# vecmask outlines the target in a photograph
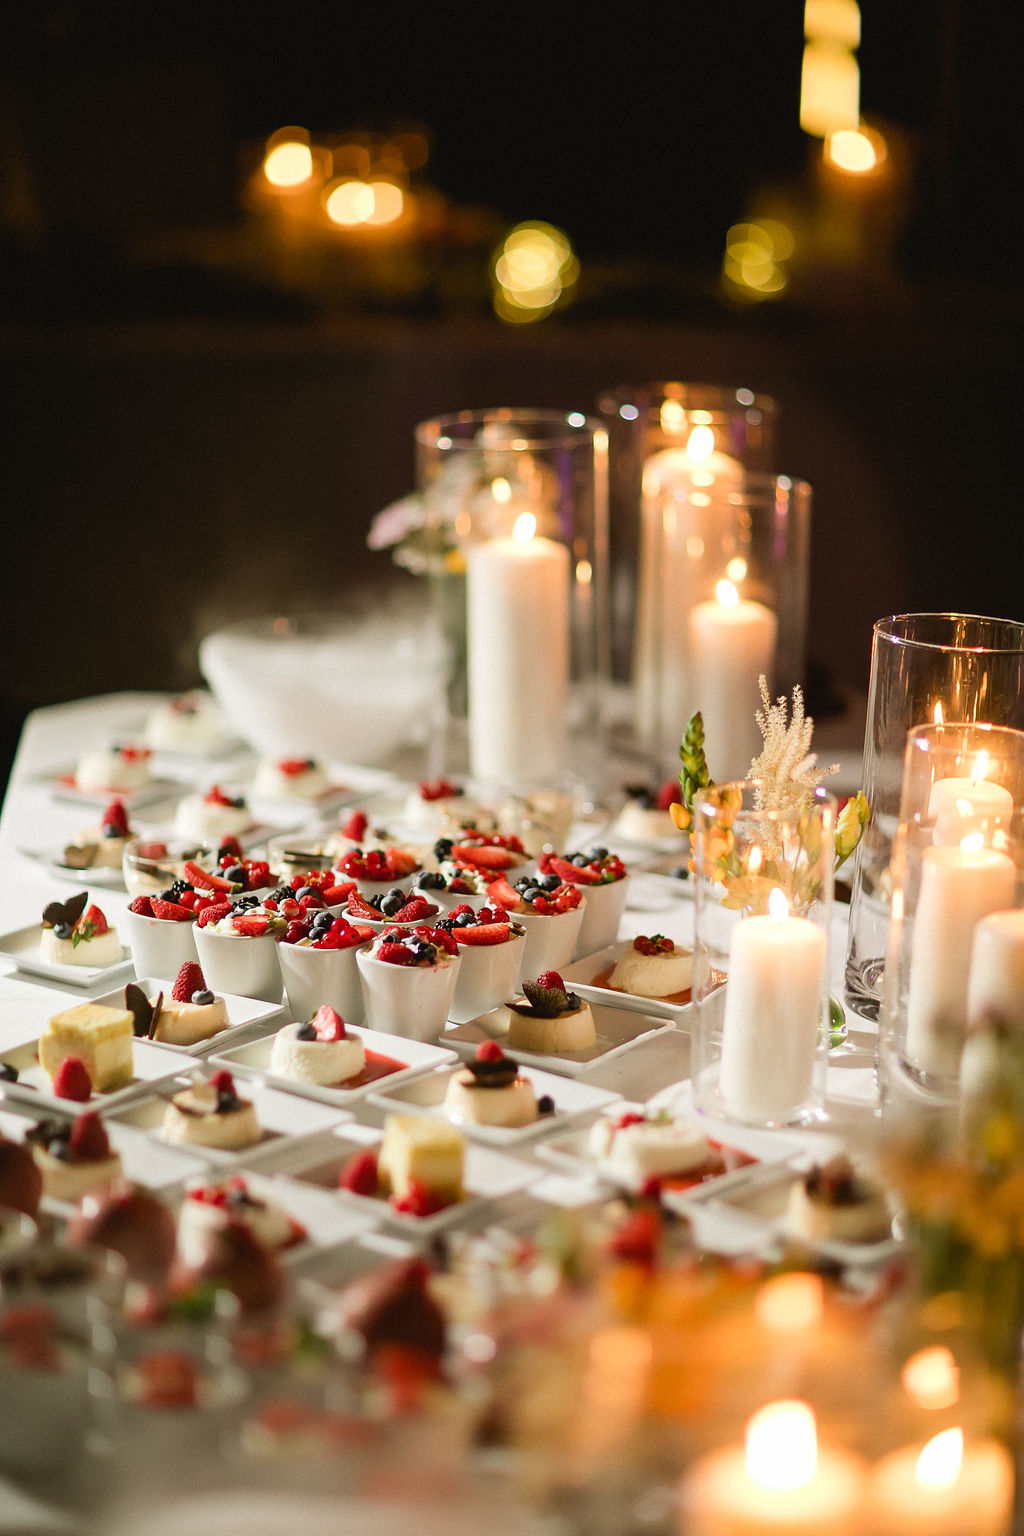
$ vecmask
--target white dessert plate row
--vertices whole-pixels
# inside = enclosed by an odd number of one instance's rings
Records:
[[[151,1042],[164,1051],[173,1053],[177,1057],[191,1057],[208,1056],[215,1051],[221,1052],[225,1046],[238,1044],[242,1034],[257,1025],[265,1024],[277,1015],[285,1013],[282,1006],[230,993],[218,993],[224,1002],[228,1018],[228,1028],[214,1036],[190,1046],[182,1046],[162,1041]],[[151,1000],[161,993],[169,1001],[174,983],[173,979],[160,979],[145,977],[135,982]],[[127,984],[93,999],[96,1003],[120,1009],[126,1008],[125,994]],[[171,1071],[181,1070],[180,1066],[172,1064]]]
[[[80,789],[75,782],[73,765],[38,776],[47,784],[56,799],[82,806],[94,807],[104,810],[113,798],[121,800],[129,812],[159,801],[180,798],[190,787],[175,778],[153,777],[133,790],[123,791],[91,791]]]
[[[221,1065],[250,1081],[265,1081],[282,1090],[337,1107],[342,1107],[367,1096],[384,1080],[391,1092],[394,1087],[456,1060],[455,1051],[398,1036],[353,1026],[346,1026],[350,1033],[361,1038],[367,1050],[369,1071],[350,1086],[326,1086],[283,1076],[270,1069],[275,1035],[270,1034],[226,1050],[220,1047],[224,1034],[215,1039],[216,1050],[210,1058],[211,1064]]]
[[[596,1004],[593,1009],[597,1040],[593,1046],[584,1051],[559,1055],[542,1055],[510,1048],[507,1041],[509,1018],[507,1007],[501,1006],[467,1023],[449,1027],[441,1037],[443,1043],[451,1046],[463,1057],[473,1056],[480,1042],[489,1039],[496,1040],[508,1056],[521,1064],[540,1068],[561,1075],[575,1077],[631,1048],[657,1032],[671,1028],[674,1021],[664,1017],[649,1017],[629,1010]]]
[[[618,941],[572,964],[562,972],[563,980],[580,996],[590,1002],[677,1022],[685,1018],[692,1008],[692,1002],[676,1003],[663,998],[648,998],[596,983],[594,979],[610,969],[633,943],[632,939]]]
[[[544,1170],[472,1141],[466,1143],[463,1179],[465,1195],[462,1200],[424,1218],[396,1211],[387,1199],[364,1196],[337,1187],[339,1176],[352,1156],[359,1151],[376,1148],[384,1135],[380,1129],[363,1126],[340,1125],[324,1138],[309,1143],[278,1170],[292,1180],[336,1191],[338,1199],[374,1218],[383,1226],[419,1237],[430,1237],[441,1231],[481,1219],[491,1203],[521,1191],[541,1176]]]
[[[0,955],[12,960],[18,971],[80,990],[90,990],[130,972],[132,964],[131,951],[122,945],[122,960],[104,967],[49,963],[39,959],[39,947],[42,925],[38,922],[0,936]],[[88,885],[88,881],[79,881],[83,885]]]
[[[276,1250],[278,1259],[291,1267],[306,1263],[322,1251],[356,1239],[373,1230],[377,1224],[375,1214],[357,1210],[349,1203],[340,1199],[336,1192],[275,1175],[245,1172],[243,1176],[247,1189],[255,1198],[275,1205],[303,1229],[305,1236],[300,1240]],[[187,1197],[187,1189],[220,1182],[225,1175],[223,1171],[206,1168],[202,1178],[190,1178],[182,1196]]]
[[[57,878],[73,882],[79,885],[95,886],[110,890],[125,891],[125,886],[121,864],[114,867],[107,866],[75,867],[65,862],[63,857],[65,844],[60,847],[50,846],[39,848],[21,847],[18,851],[24,856],[45,866],[50,873]]]
[[[128,1182],[154,1190],[166,1190],[189,1179],[202,1175],[207,1170],[202,1160],[185,1151],[166,1145],[155,1148],[152,1139],[129,1126],[106,1120],[106,1127],[111,1145],[121,1155],[123,1176]],[[12,1105],[7,1109],[0,1109],[0,1133],[12,1140],[22,1141],[32,1127],[44,1118],[28,1104]],[[60,1100],[63,1117],[73,1116],[92,1107]],[[49,1207],[63,1215],[69,1208],[60,1202],[46,1201]]]
[[[548,1096],[554,1101],[555,1111],[521,1127],[498,1127],[463,1120],[446,1112],[444,1100],[448,1085],[459,1068],[438,1069],[402,1086],[394,1086],[393,1080],[388,1080],[384,1087],[370,1093],[367,1100],[387,1112],[420,1114],[451,1121],[470,1139],[501,1146],[520,1144],[565,1128],[568,1122],[599,1111],[620,1098],[614,1091],[595,1088],[575,1080],[528,1067],[522,1068],[522,1075],[532,1083],[537,1098]]]
[[[3,1097],[24,1101],[66,1114],[77,1114],[88,1108],[103,1112],[130,1101],[155,1083],[171,1076],[181,1069],[178,1056],[165,1048],[144,1040],[133,1040],[133,1076],[130,1083],[118,1089],[94,1094],[85,1103],[59,1097],[54,1094],[49,1077],[38,1061],[38,1038],[21,1044],[0,1054],[0,1065],[12,1066],[18,1073],[17,1081],[0,1083]]]

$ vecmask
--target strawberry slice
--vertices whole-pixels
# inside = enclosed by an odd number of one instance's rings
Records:
[[[387,869],[387,878],[401,879],[410,874],[418,868],[418,861],[416,856],[402,849],[392,847],[387,849],[385,856],[385,861]]]
[[[100,936],[109,932],[109,925],[103,912],[94,904],[90,904],[81,918],[81,925],[92,924],[92,937]]]
[[[356,889],[349,893],[347,900],[347,910],[350,916],[379,923],[382,919],[382,914],[379,909],[375,908],[362,897]]]
[[[518,894],[504,876],[500,876],[488,882],[487,888],[489,901],[508,910],[518,910],[520,906],[520,899]]]
[[[460,944],[475,946],[486,946],[505,942],[511,937],[511,930],[508,923],[495,922],[456,929],[454,935]]]
[[[600,874],[585,867],[578,866],[556,855],[544,855],[540,861],[541,872],[555,874],[564,882],[587,885],[600,882]]]
[[[262,936],[266,934],[269,926],[269,918],[265,915],[252,915],[243,913],[235,916],[233,920],[233,925],[237,933],[246,936]]]
[[[311,1021],[319,1039],[323,1041],[332,1042],[346,1039],[346,1032],[344,1023],[341,1017],[333,1007],[325,1004],[320,1007],[313,1016]]]
[[[190,860],[185,863],[183,873],[184,877],[194,888],[232,893],[240,889],[240,884],[211,873],[203,869],[194,861]]]
[[[457,863],[466,864],[487,870],[504,871],[512,867],[519,861],[514,853],[505,848],[467,844],[455,844],[452,849],[452,857]]]
[[[335,884],[326,885],[322,887],[323,899],[327,905],[339,905],[346,901],[356,887],[355,881],[345,881]]]
[[[165,900],[155,897],[150,898],[153,916],[159,919],[173,921],[191,921],[194,917],[194,913],[189,907],[178,903]]]

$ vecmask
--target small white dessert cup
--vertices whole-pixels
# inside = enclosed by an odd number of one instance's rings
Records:
[[[175,921],[155,918],[128,910],[119,918],[119,929],[131,950],[136,975],[174,978],[182,965],[188,962],[198,962],[199,957],[194,935],[195,921]]]
[[[281,1004],[283,986],[277,939],[274,935],[255,936],[215,932],[211,927],[200,928],[195,926],[195,941],[200,965],[208,987],[215,992],[224,992],[277,1004]]]
[[[459,1024],[468,1022],[510,1000],[516,993],[527,940],[525,933],[500,943],[487,945],[459,944],[459,955],[461,963],[449,1016],[452,1022]]]
[[[547,914],[515,912],[512,919],[526,928],[526,941],[519,972],[519,981],[534,980],[542,973],[549,970],[560,971],[571,963],[589,899],[583,896],[578,907],[561,913]]]
[[[347,1024],[362,1025],[365,1021],[365,1003],[356,956],[361,946],[333,949],[298,945],[281,942],[278,946],[278,957],[289,1009],[295,1021],[308,1021],[323,1004],[333,1007]]]
[[[573,959],[582,959],[617,941],[619,928],[627,900],[629,875],[617,880],[602,884],[592,884],[585,887],[586,907],[574,950]]]
[[[367,1028],[428,1043],[435,1042],[444,1030],[452,1004],[461,964],[461,957],[445,955],[433,966],[405,966],[380,960],[368,949],[361,949],[355,955],[362,982]]]

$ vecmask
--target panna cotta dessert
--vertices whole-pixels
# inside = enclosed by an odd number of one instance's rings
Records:
[[[862,1243],[878,1242],[892,1237],[892,1214],[883,1190],[859,1172],[845,1154],[839,1154],[823,1164],[815,1165],[791,1186],[785,1217],[785,1228],[790,1238],[812,1242],[828,1241]]]
[[[532,1082],[520,1070],[517,1064],[503,1053],[496,1042],[488,1040],[478,1046],[473,1060],[454,1072],[448,1082],[444,1103],[445,1114],[452,1120],[493,1127],[515,1128],[533,1124],[541,1115],[554,1113],[554,1102],[546,1096],[538,1100]]]
[[[674,941],[662,935],[638,935],[626,948],[611,969],[607,979],[607,986],[638,996],[656,999],[670,999],[690,992],[692,984],[693,952],[675,945]]]
[[[75,1204],[87,1195],[106,1189],[123,1174],[120,1154],[112,1149],[107,1132],[99,1115],[87,1111],[72,1121],[48,1120],[33,1128],[27,1137],[42,1177],[44,1193],[51,1198]]]
[[[630,1112],[619,1116],[605,1116],[592,1125],[588,1138],[588,1152],[597,1161],[600,1170],[617,1182],[633,1189],[640,1189],[650,1180],[695,1172],[707,1163],[711,1150],[706,1137],[699,1126],[674,1119],[665,1112],[651,1115]]]
[[[115,797],[108,806],[99,824],[89,824],[79,830],[75,843],[65,846],[63,862],[73,868],[121,868],[125,848],[136,834],[130,827],[127,812],[123,801]]]
[[[38,1040],[38,1057],[56,1092],[68,1077],[80,1075],[60,1071],[67,1061],[78,1061],[86,1073],[92,1092],[108,1092],[131,1083],[133,1075],[133,1019],[130,1011],[96,1003],[83,1003],[50,1017]]]
[[[224,728],[219,708],[210,695],[198,690],[162,701],[149,712],[144,729],[145,742],[153,750],[190,753],[213,752],[223,744]]]
[[[366,1063],[365,1047],[360,1037],[347,1031],[343,1020],[334,1008],[324,1005],[307,1022],[294,1022],[284,1026],[275,1033],[271,1054],[270,1071],[281,1076],[322,1086],[338,1086],[355,1077],[364,1070]]]
[[[412,828],[434,836],[472,824],[478,809],[478,802],[467,793],[465,787],[448,778],[441,777],[418,782],[410,791],[404,805],[403,818]]]
[[[227,794],[219,785],[214,785],[204,794],[198,793],[183,797],[178,803],[175,814],[174,831],[179,838],[194,839],[199,842],[215,843],[227,838],[240,836],[255,823],[244,796]]]
[[[681,789],[677,779],[670,779],[655,787],[642,784],[632,784],[625,787],[626,799],[614,824],[614,836],[628,842],[642,844],[657,843],[666,839],[677,838],[681,835],[672,818],[669,807],[682,799]]]
[[[78,789],[88,794],[118,795],[137,791],[151,780],[150,748],[130,745],[115,745],[105,748],[87,751],[78,759],[73,780]]]
[[[251,794],[255,797],[290,800],[290,799],[311,800],[323,796],[330,786],[327,773],[323,765],[313,758],[288,758],[279,760],[264,759],[259,763],[251,787]]]
[[[243,1175],[233,1175],[227,1179],[187,1190],[179,1212],[177,1227],[177,1244],[180,1261],[188,1268],[200,1269],[208,1262],[218,1236],[229,1223],[244,1225],[264,1250],[275,1251],[290,1247],[306,1239],[306,1229],[291,1217],[273,1200],[256,1195]]]
[[[447,1122],[429,1117],[390,1114],[386,1117],[383,1137],[377,1156],[378,1181],[397,1210],[421,1216],[447,1207],[462,1200],[465,1142],[459,1131]]]
[[[523,981],[524,1001],[511,1003],[508,1008],[510,1018],[507,1042],[510,1048],[538,1054],[564,1054],[590,1049],[596,1042],[596,1029],[590,1005],[568,989],[558,972],[550,971],[544,973],[534,981]]]
[[[39,959],[50,965],[71,965],[102,968],[120,963],[122,959],[122,946],[116,930],[110,926],[103,912],[96,904],[88,905],[88,892],[83,892],[65,902],[55,901],[48,903],[43,912],[39,948]]]
[[[126,1005],[132,1013],[136,1033],[161,1043],[188,1047],[213,1037],[229,1027],[229,1019],[225,1002],[207,986],[201,967],[193,960],[182,964],[175,978],[170,997],[161,994],[149,999],[136,984],[128,984],[125,993]]]
[[[195,1074],[189,1087],[175,1094],[167,1106],[160,1133],[164,1140],[179,1144],[200,1145],[229,1151],[248,1147],[261,1140],[262,1132],[253,1103],[239,1096],[229,1071],[220,1070],[207,1080],[199,1073]]]

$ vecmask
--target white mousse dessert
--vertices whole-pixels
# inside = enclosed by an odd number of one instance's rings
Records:
[[[253,796],[272,799],[315,799],[323,795],[329,787],[328,775],[323,766],[313,758],[293,758],[278,760],[264,760],[260,762],[253,780],[251,791]]]
[[[791,1238],[813,1242],[829,1241],[859,1243],[878,1243],[892,1236],[892,1214],[883,1191],[857,1171],[847,1156],[840,1154],[821,1165],[814,1166],[791,1186],[785,1218],[786,1231]]]
[[[560,976],[554,972],[545,972],[535,982],[525,981],[522,986],[526,1001],[510,1004],[508,1010],[510,1018],[507,1042],[510,1048],[536,1054],[564,1054],[588,1050],[596,1044],[596,1027],[590,1006],[575,993],[568,991]]]
[[[693,957],[692,952],[674,944],[672,940],[660,935],[641,935],[636,937],[617,960],[608,979],[608,986],[636,996],[663,999],[689,992],[692,986]]]
[[[323,1005],[309,1022],[293,1022],[282,1027],[275,1035],[271,1052],[270,1071],[281,1076],[326,1087],[341,1085],[362,1073],[366,1063],[365,1047],[360,1037],[348,1031],[340,1015],[331,1006]]]
[[[205,793],[186,796],[179,801],[175,812],[174,831],[178,837],[199,842],[216,843],[242,834],[253,825],[253,818],[243,795],[231,796],[216,785]]]
[[[238,1096],[231,1073],[223,1070],[217,1072],[207,1081],[198,1073],[190,1086],[176,1094],[167,1106],[160,1133],[166,1141],[230,1150],[248,1147],[261,1140],[262,1131],[252,1102]]]
[[[102,968],[120,963],[122,959],[122,946],[116,930],[110,927],[104,914],[95,904],[87,905],[88,893],[81,893],[65,902],[50,902],[43,911],[39,945],[39,959],[48,964]]]
[[[177,1246],[180,1259],[187,1268],[197,1269],[205,1265],[214,1251],[218,1234],[230,1223],[244,1225],[263,1249],[273,1251],[292,1246],[305,1237],[305,1230],[274,1201],[255,1195],[243,1175],[234,1175],[221,1182],[188,1190],[180,1209],[177,1227]]]
[[[588,1149],[602,1171],[615,1181],[633,1189],[639,1189],[650,1179],[686,1174],[699,1168],[708,1160],[710,1149],[706,1137],[699,1127],[660,1114],[651,1118],[641,1114],[627,1113],[617,1117],[609,1115],[593,1124],[588,1139]]]
[[[153,708],[147,719],[144,733],[147,744],[151,749],[175,752],[198,753],[215,750],[223,744],[224,729],[219,709],[209,694],[194,692],[166,700]]]
[[[78,760],[74,776],[76,787],[83,792],[93,794],[123,794],[139,789],[151,779],[150,761],[151,753],[147,747],[116,745],[106,748],[87,751]]]
[[[122,1175],[121,1155],[112,1149],[102,1119],[93,1112],[88,1112],[71,1121],[45,1121],[30,1132],[28,1139],[43,1179],[43,1191],[49,1198],[76,1204],[85,1196],[105,1189]]]
[[[555,1104],[546,1098],[538,1101],[532,1082],[521,1073],[516,1063],[505,1055],[495,1041],[484,1041],[477,1049],[474,1060],[452,1074],[447,1086],[444,1107],[447,1117],[456,1123],[469,1123],[493,1127],[516,1128],[534,1123],[542,1113],[553,1113]]]

